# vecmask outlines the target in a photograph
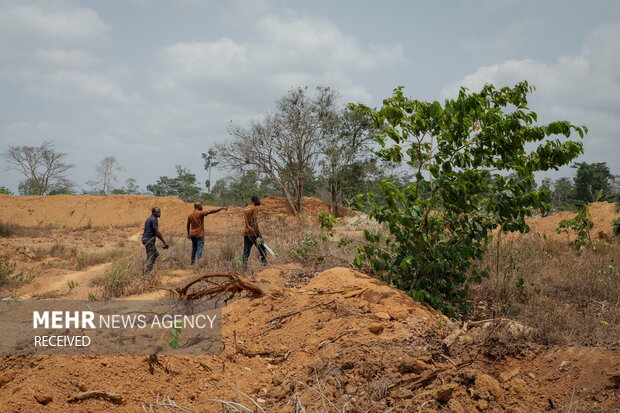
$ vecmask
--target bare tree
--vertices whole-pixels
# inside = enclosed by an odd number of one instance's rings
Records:
[[[229,144],[215,146],[222,165],[232,170],[254,169],[272,179],[280,188],[287,198],[294,214],[302,211],[304,186],[313,177],[321,152],[321,142],[330,129],[329,124],[335,120],[335,92],[325,87],[318,87],[315,96],[309,96],[306,88],[297,88],[292,90],[278,101],[275,113],[265,115],[262,120],[250,122],[248,129],[232,125],[229,131],[233,139]]]
[[[67,154],[54,151],[53,142],[49,141],[45,141],[39,146],[14,146],[10,147],[5,151],[4,156],[8,164],[5,170],[14,170],[23,175],[26,179],[29,195],[43,195],[49,192],[50,188],[61,185],[71,185],[70,181],[65,177],[68,170],[74,167],[74,165],[64,163],[63,159]]]
[[[332,214],[338,216],[344,201],[344,190],[347,182],[357,182],[364,177],[358,175],[366,168],[354,168],[355,164],[362,162],[364,157],[370,154],[369,145],[373,142],[376,131],[369,115],[357,110],[346,108],[338,115],[337,122],[331,123],[332,128],[322,141],[321,148],[323,156],[320,162],[322,169],[322,173],[329,186]]]
[[[122,171],[122,168],[114,156],[109,156],[102,159],[96,167],[97,178],[102,186],[101,194],[106,195],[111,194],[112,188],[112,183],[117,181],[116,172]]]

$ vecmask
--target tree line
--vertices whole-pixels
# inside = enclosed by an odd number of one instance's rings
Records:
[[[157,196],[177,196],[188,202],[200,199],[205,202],[236,205],[243,205],[251,195],[286,197],[294,214],[303,209],[303,196],[314,196],[330,203],[333,215],[339,215],[343,205],[348,205],[360,194],[378,191],[381,181],[389,180],[403,187],[414,178],[415,165],[403,168],[398,162],[382,159],[375,154],[380,147],[375,137],[382,129],[374,124],[369,113],[352,106],[337,106],[337,92],[327,87],[317,87],[313,94],[306,88],[298,87],[291,90],[277,101],[274,110],[244,126],[232,124],[229,128],[230,141],[219,143],[201,154],[208,177],[203,186],[189,169],[181,165],[176,165],[176,177],[161,176],[142,192],[134,178],[127,178],[122,185],[118,185],[118,175],[123,168],[114,156],[106,156],[95,166],[95,179],[85,181],[86,188],[80,188],[66,176],[74,165],[66,162],[67,154],[56,151],[51,141],[46,141],[38,146],[12,146],[5,151],[6,169],[19,172],[23,177],[18,188],[19,195],[89,194],[96,195],[148,193]],[[555,209],[572,209],[582,203],[616,199],[620,188],[605,162],[572,164],[576,171],[574,178],[565,177],[555,180],[544,178],[537,190],[544,192]],[[211,174],[214,168],[229,171],[229,175],[212,183]],[[0,187],[0,193],[11,193],[7,188]]]

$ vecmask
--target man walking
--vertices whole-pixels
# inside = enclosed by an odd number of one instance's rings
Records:
[[[156,239],[159,238],[163,244],[163,249],[167,249],[169,247],[158,229],[158,219],[161,215],[160,208],[154,207],[152,210],[152,215],[145,221],[144,230],[142,237],[142,242],[146,249],[147,259],[142,272],[143,276],[151,272],[159,254],[155,245],[156,243]]]
[[[207,215],[216,213],[229,208],[223,207],[218,209],[214,209],[209,211],[203,211],[203,206],[201,202],[194,202],[194,211],[188,216],[187,225],[187,236],[192,242],[191,264],[195,264],[196,257],[200,260],[202,255],[204,244],[204,238],[205,234],[204,229],[204,219]]]
[[[260,255],[260,259],[264,266],[267,264],[265,249],[258,224],[258,208],[261,204],[259,197],[253,194],[252,199],[252,204],[244,209],[244,219],[245,223],[244,236],[243,265],[244,270],[247,270],[247,263],[253,244],[257,247]]]

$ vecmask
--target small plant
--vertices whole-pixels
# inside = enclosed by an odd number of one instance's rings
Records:
[[[97,294],[91,293],[89,293],[88,296],[88,300],[91,301],[97,301],[98,299],[96,295]]]
[[[179,340],[182,332],[182,324],[181,322],[177,322],[170,332],[171,334],[171,338],[168,343],[169,346],[173,349],[178,349],[181,347],[180,342]]]
[[[518,276],[515,281],[516,294],[516,298],[519,302],[523,302],[525,299],[525,281],[523,277],[519,276]]]
[[[0,257],[0,286],[8,283],[13,277],[11,277],[15,269],[15,264],[11,263],[5,257]]]
[[[330,214],[323,211],[318,212],[318,218],[321,229],[324,229],[329,231],[333,231],[334,226],[337,222],[337,221],[336,217]]]
[[[24,283],[32,282],[33,277],[31,276],[25,278],[23,272],[20,272],[14,275],[16,264],[10,263],[8,259],[4,257],[0,256],[0,286],[18,286]]]
[[[34,211],[32,208],[28,208],[27,210],[30,216],[31,215],[32,215]]]
[[[574,232],[577,238],[572,243],[573,247],[578,250],[586,247],[591,244],[590,232],[592,229],[594,224],[591,218],[588,205],[586,204],[581,207],[575,217],[569,220],[561,220],[555,232],[562,233],[567,233]]]
[[[291,251],[293,255],[297,255],[303,259],[310,253],[312,249],[316,248],[319,244],[319,241],[315,238],[313,234],[308,232],[305,235],[302,241],[302,245],[299,249],[294,249]]]
[[[73,280],[69,280],[67,281],[67,285],[68,287],[70,292],[72,292],[75,287],[77,287],[78,283],[77,283]]]
[[[620,218],[617,218],[612,221],[613,234],[617,237],[620,236]]]

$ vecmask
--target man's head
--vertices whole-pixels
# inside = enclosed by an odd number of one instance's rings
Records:
[[[161,212],[159,207],[153,207],[152,210],[152,215],[158,218],[161,216]]]
[[[194,203],[194,209],[197,210],[201,211],[203,208],[203,207],[202,203],[197,201],[197,202]]]
[[[255,206],[259,206],[261,205],[260,198],[256,195],[252,195],[252,202]]]

